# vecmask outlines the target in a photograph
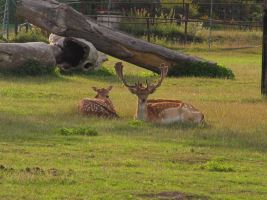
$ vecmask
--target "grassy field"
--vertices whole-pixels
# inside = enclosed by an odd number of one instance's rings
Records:
[[[133,121],[136,104],[136,98],[120,83],[115,75],[103,77],[98,75],[88,76],[83,75],[63,76],[28,77],[0,76],[0,200],[33,200],[68,199],[73,200],[92,199],[176,199],[183,194],[186,199],[232,199],[263,200],[267,198],[267,100],[260,95],[261,54],[260,48],[254,49],[247,48],[238,50],[216,49],[210,52],[204,49],[189,49],[184,52],[212,60],[231,68],[237,76],[235,80],[192,78],[168,78],[152,97],[179,99],[193,104],[205,114],[207,125],[203,126],[176,125],[168,126],[161,126]],[[77,103],[82,98],[95,96],[91,86],[103,87],[114,85],[111,97],[121,119],[114,121],[87,118],[77,114]],[[89,127],[98,131],[98,136],[60,135],[60,128],[82,128]],[[125,69],[129,78],[134,79],[147,77],[154,79],[153,75],[126,63]],[[111,58],[104,66],[111,69],[117,60]]]

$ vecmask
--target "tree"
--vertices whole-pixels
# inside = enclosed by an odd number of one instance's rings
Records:
[[[115,57],[155,72],[160,72],[159,66],[162,62],[168,65],[171,73],[175,74],[175,72],[190,66],[197,67],[204,65],[208,68],[214,69],[218,66],[216,63],[207,61],[197,57],[186,55],[180,52],[173,50],[141,40],[120,32],[100,26],[93,21],[84,16],[65,4],[60,4],[54,0],[39,1],[33,0],[20,0],[20,2],[17,6],[17,13],[27,19],[32,23],[37,26],[55,34],[67,37],[73,37],[82,38],[93,43],[98,50]]]

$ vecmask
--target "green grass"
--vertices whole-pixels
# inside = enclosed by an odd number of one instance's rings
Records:
[[[173,194],[182,193],[196,199],[233,199],[262,200],[267,198],[267,103],[260,93],[261,53],[258,49],[226,50],[216,49],[210,52],[204,49],[189,49],[184,52],[219,62],[218,64],[230,67],[236,76],[234,80],[199,78],[167,78],[155,94],[150,98],[162,98],[179,99],[193,104],[205,114],[206,122],[205,126],[182,125],[160,126],[133,120],[136,104],[136,97],[130,94],[114,74],[113,65],[118,61],[112,58],[104,65],[111,72],[109,76],[101,76],[101,74],[48,76],[37,77],[9,76],[0,75],[0,200],[33,199],[43,200],[58,199],[106,199],[156,199],[165,194],[170,199]],[[110,96],[121,118],[112,121],[81,116],[77,112],[77,104],[81,98],[95,96],[91,86],[103,87],[114,85]],[[130,64],[125,64],[126,74],[130,81],[147,79],[156,80],[156,76]],[[89,137],[82,134],[59,134],[60,129],[66,129],[73,133],[86,128],[98,132],[97,136]]]
[[[30,60],[26,60],[24,64],[18,68],[15,68],[11,70],[4,69],[0,69],[0,73],[4,74],[2,75],[6,75],[27,76],[37,76],[48,75],[52,75],[56,76],[59,75],[59,69],[54,66],[41,64],[39,61],[32,59],[28,59]]]
[[[48,43],[48,39],[41,31],[41,29],[37,28],[33,28],[28,31],[29,32],[24,31],[20,31],[17,35],[11,34],[10,37],[9,42],[21,43],[28,42],[43,42]]]
[[[81,127],[77,128],[61,128],[59,131],[60,134],[66,136],[80,135],[85,136],[97,136],[98,134],[99,133],[95,130],[89,127]]]
[[[150,25],[150,30],[149,28],[150,35],[153,39],[157,38],[158,39],[163,39],[169,41],[176,41],[183,42],[185,37],[184,31],[184,27],[180,26],[175,23],[171,23],[159,21],[159,22],[154,23],[157,25]],[[146,36],[148,35],[148,31],[146,21],[147,20],[141,19],[137,20],[123,20],[121,24],[120,25],[120,30],[138,37]],[[189,30],[187,36],[187,40],[193,42],[203,42],[202,38],[196,35],[197,31],[197,26],[196,24],[194,28],[194,24],[189,24]]]
[[[214,49],[227,49],[225,50],[232,49],[258,47],[262,45],[262,31],[253,30],[251,31],[243,31],[232,29],[226,29],[224,30],[212,30],[211,37],[211,47]],[[202,41],[189,42],[185,44],[181,41],[183,38],[180,39],[180,41],[176,40],[170,40],[158,37],[152,37],[151,42],[170,48],[177,49],[197,49],[203,51],[203,49],[208,49],[209,45],[209,36],[210,34],[209,29],[202,28],[204,29],[195,29],[195,37],[202,38]],[[142,37],[145,39],[147,37]]]

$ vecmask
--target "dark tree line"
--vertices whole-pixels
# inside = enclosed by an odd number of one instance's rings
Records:
[[[257,21],[261,20],[262,16],[262,6],[263,0],[213,0],[214,3],[213,8],[213,17],[219,19],[229,20],[242,21]],[[201,16],[209,16],[210,14],[210,0],[193,0],[192,2],[197,5],[198,5],[198,14]]]
[[[213,0],[214,3],[213,8],[213,18],[217,19],[233,21],[261,21],[262,15],[262,6],[263,0]],[[112,4],[111,9],[114,10],[128,10],[134,8],[138,9],[143,8],[150,11],[154,9],[153,8],[161,6],[166,13],[166,7],[170,9],[171,7],[175,9],[182,14],[184,6],[180,4],[181,5],[172,5],[166,6],[166,4],[162,5],[153,6],[152,2],[157,3],[167,3],[171,2],[180,3],[191,3],[192,10],[195,12],[190,13],[191,17],[206,18],[210,16],[210,4],[211,0],[170,0],[111,0]],[[103,10],[107,9],[108,7],[109,0],[98,0],[100,1],[92,0],[80,0],[81,6],[81,11],[85,13],[92,12],[102,7]],[[99,2],[95,5],[94,2]],[[61,0],[66,1],[68,0]]]

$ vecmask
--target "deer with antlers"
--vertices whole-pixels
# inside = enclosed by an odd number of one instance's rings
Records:
[[[94,99],[92,99],[86,98],[81,100],[78,106],[78,108],[79,112],[85,115],[90,116],[94,116],[108,118],[118,118],[118,116],[112,103],[110,99],[109,98],[109,92],[111,91],[112,87],[113,86],[111,86],[107,88],[103,88],[99,89],[95,87],[92,87],[92,88],[97,94]]]
[[[178,122],[186,123],[190,122],[197,123],[202,123],[204,120],[204,116],[201,112],[191,105],[178,100],[169,100],[161,99],[149,100],[148,96],[156,91],[157,88],[160,87],[162,82],[167,75],[168,71],[168,66],[164,64],[161,64],[160,69],[161,71],[160,78],[156,84],[152,84],[146,81],[146,86],[138,82],[133,85],[128,84],[125,79],[123,73],[123,66],[121,62],[115,64],[115,69],[118,76],[126,87],[128,88],[131,93],[137,95],[138,99],[138,105],[135,118],[138,120],[142,120],[152,122],[152,123],[167,124]]]

